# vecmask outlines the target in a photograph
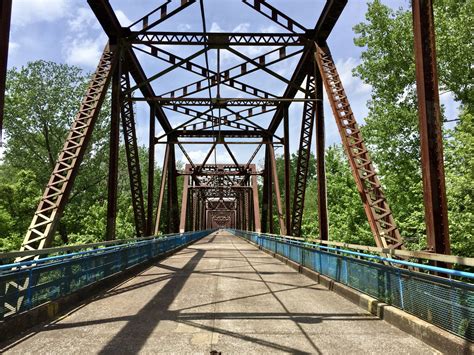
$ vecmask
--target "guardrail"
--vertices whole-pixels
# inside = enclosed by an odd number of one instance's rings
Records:
[[[192,232],[156,237],[150,237],[117,245],[105,246],[99,249],[89,250],[62,255],[46,257],[36,260],[0,265],[0,320],[21,312],[28,310],[43,303],[63,297],[104,278],[121,272],[133,266],[150,260],[162,254],[170,252],[184,245],[195,241],[208,235],[211,231]],[[2,257],[10,259],[9,253],[4,253]]]
[[[311,237],[306,238],[302,238],[284,235],[280,235],[268,233],[265,233],[266,236],[271,236],[286,239],[325,245],[335,247],[340,247],[344,249],[348,249],[365,252],[374,253],[384,256],[397,257],[403,259],[415,259],[418,261],[428,261],[426,262],[434,261],[465,266],[470,267],[474,267],[474,258],[454,255],[449,255],[434,253],[426,251],[417,251],[402,249],[385,248],[341,242],[322,240]]]
[[[448,331],[474,342],[474,284],[453,279],[452,276],[461,277],[470,281],[474,279],[473,273],[436,267],[383,257],[376,255],[360,253],[351,250],[339,249],[318,244],[258,233],[235,230],[228,230],[233,234],[251,241],[261,247],[276,253],[343,284],[403,310]],[[427,271],[443,273],[450,276],[446,278],[394,266],[395,264],[407,266]]]

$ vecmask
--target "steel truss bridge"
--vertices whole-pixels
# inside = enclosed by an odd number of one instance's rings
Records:
[[[120,23],[109,0],[87,0],[108,38],[104,49],[27,232],[20,251],[0,255],[3,265],[0,271],[2,329],[9,335],[13,324],[29,325],[24,315],[37,313],[46,302],[61,301],[134,268],[187,248],[198,254],[207,248],[202,241],[233,246],[265,283],[255,265],[247,259],[243,239],[299,267],[299,271],[308,270],[357,291],[370,295],[376,303],[386,302],[456,335],[449,343],[452,349],[468,349],[474,333],[472,324],[474,301],[471,272],[451,270],[453,264],[474,267],[474,260],[450,255],[434,36],[432,0],[413,0],[413,28],[415,43],[424,197],[428,249],[422,253],[407,251],[379,179],[334,61],[327,41],[348,0],[327,0],[313,27],[307,28],[265,0],[242,0],[242,6],[272,21],[282,31],[273,33],[217,33],[207,31],[203,0],[168,0],[127,27]],[[108,89],[111,93],[110,138],[106,242],[55,249],[51,245],[90,140]],[[329,103],[377,247],[347,245],[329,241],[325,167],[324,94]],[[136,234],[133,240],[115,242],[119,149],[121,131],[127,161]],[[301,232],[312,145],[316,146],[319,240],[305,241]],[[142,183],[134,104],[142,101],[149,106],[148,169],[146,197]],[[0,128],[2,124],[11,9],[11,0],[3,0],[0,7]],[[162,24],[185,10],[202,18],[203,28],[201,32],[165,32],[159,30]],[[199,78],[165,92],[159,92],[162,81],[177,71],[191,73]],[[294,138],[299,144],[296,170],[290,182],[290,123],[297,119],[302,127]],[[164,144],[165,152],[157,197],[154,194],[155,148]],[[275,156],[275,147],[283,147],[284,179],[280,187]],[[238,161],[233,147],[242,144],[254,147],[248,160]],[[271,66],[297,60],[294,72],[286,78]],[[202,162],[192,160],[194,145],[211,145]],[[152,74],[145,72],[142,60],[147,57],[165,68]],[[272,91],[262,88],[255,72],[281,84]],[[219,146],[231,157],[231,163],[222,164],[212,158]],[[167,117],[170,113],[187,117],[183,123],[174,126]],[[443,320],[443,302],[450,299],[451,308],[449,321]],[[226,53],[241,61],[227,68],[222,59]],[[257,47],[268,50],[252,58],[244,48]],[[176,168],[177,149],[187,160],[183,168]],[[296,105],[302,106],[302,117],[291,117],[290,109]],[[260,152],[264,154],[263,169],[254,161]],[[178,56],[174,48],[186,48],[190,54]],[[215,70],[208,65],[210,55],[217,58]],[[180,201],[178,197],[178,180],[184,181]],[[426,304],[421,300],[428,294],[434,295]],[[280,346],[274,349],[287,351],[298,349]],[[425,341],[436,347],[436,342],[420,336]],[[263,124],[262,117],[269,117],[268,124]]]

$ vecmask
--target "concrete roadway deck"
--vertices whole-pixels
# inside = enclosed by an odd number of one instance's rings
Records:
[[[151,267],[115,288],[111,289],[52,323],[35,328],[21,339],[3,349],[7,353],[114,353],[191,353],[208,354],[214,350],[227,354],[275,353],[279,352],[296,353],[353,354],[357,353],[432,354],[437,352],[422,342],[364,311],[345,299],[321,286],[246,242],[223,231],[219,231]]]

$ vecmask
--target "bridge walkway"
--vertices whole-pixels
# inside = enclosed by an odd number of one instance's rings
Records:
[[[224,231],[218,231],[158,263],[134,277],[88,301],[54,322],[38,326],[1,350],[7,353],[155,353],[196,353],[209,354],[212,349],[226,354],[274,353],[278,352],[340,354],[394,353],[433,354],[435,350],[412,336],[371,315],[347,300],[321,286],[243,240]]]

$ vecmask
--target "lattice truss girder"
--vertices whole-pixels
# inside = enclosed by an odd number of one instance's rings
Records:
[[[324,44],[316,47],[315,56],[328,96],[342,140],[343,145],[347,154],[353,175],[355,179],[373,235],[378,246],[396,248],[400,247],[403,243],[392,213],[381,186],[360,129],[356,121],[337,70],[328,47]]]
[[[146,223],[145,218],[145,211],[142,184],[141,172],[139,158],[136,128],[136,124],[134,116],[133,104],[131,100],[130,87],[130,79],[127,66],[123,64],[120,78],[121,98],[121,112],[122,128],[125,145],[130,184],[136,231],[136,235],[139,237],[145,236]]]
[[[292,235],[300,237],[301,227],[303,215],[305,196],[308,176],[314,125],[315,119],[315,102],[304,102],[303,114],[298,157],[295,175],[295,185],[293,201],[292,231]],[[306,84],[307,98],[316,97],[316,90],[314,73],[310,73],[306,78]]]
[[[300,140],[300,153],[293,197],[293,234],[299,234],[303,209],[315,106],[314,65],[316,61],[320,70],[363,201],[369,201],[365,206],[374,237],[379,245],[399,248],[401,240],[390,210],[386,201],[349,105],[330,55],[318,48],[315,58],[315,41],[324,42],[345,5],[345,0],[327,2],[314,30],[309,30],[263,0],[243,0],[244,5],[260,13],[283,28],[287,33],[169,33],[154,31],[162,22],[199,2],[191,0],[169,0],[127,28],[122,28],[107,0],[88,0],[107,34],[123,48],[123,71],[121,75],[121,116],[129,169],[134,213],[138,235],[144,235],[145,225],[151,222],[146,220],[138,157],[133,107],[133,101],[143,99],[152,107],[165,132],[167,148],[157,209],[163,207],[163,200],[167,195],[173,228],[178,228],[179,215],[177,205],[177,178],[175,148],[176,144],[191,165],[185,204],[191,216],[185,220],[185,228],[204,228],[209,225],[205,202],[212,198],[235,198],[235,215],[230,220],[244,228],[260,229],[257,185],[257,169],[249,169],[260,148],[281,140],[276,133],[285,111],[299,93],[304,96],[304,110]],[[24,244],[23,249],[39,249],[49,245],[72,184],[109,80],[115,58],[110,50],[103,55],[62,153],[33,220]],[[214,143],[203,162],[192,162],[179,137],[192,137],[197,131],[208,132]],[[245,138],[260,137],[261,141],[247,164],[238,162],[225,139],[226,134]],[[202,78],[156,96],[151,84],[176,69]],[[221,176],[214,174],[205,175],[212,150],[221,144],[229,153],[235,169]],[[207,56],[210,51],[230,53],[241,62],[228,68],[211,69],[197,61],[198,56]],[[278,196],[276,211],[280,219],[281,232],[285,231],[281,203],[277,184],[275,162],[269,161],[263,174]],[[167,68],[152,75],[146,75],[135,54],[137,50],[166,64]],[[251,73],[259,72],[287,87],[283,96],[262,87],[262,82],[250,82]],[[271,66],[299,56],[299,61],[291,78],[283,77]],[[250,45],[269,46],[268,52],[250,58],[234,46]],[[169,49],[172,44],[202,46],[187,57],[177,55]],[[162,108],[182,114],[188,120],[173,129]],[[238,96],[226,98],[217,95],[224,86]],[[205,92],[212,93],[209,99],[193,96]],[[269,115],[272,119],[268,127],[260,123]],[[158,232],[160,214],[157,210],[155,222]],[[235,111],[231,105],[245,106]],[[128,72],[133,76],[135,83],[131,84]],[[302,86],[304,77],[308,77],[306,87]],[[162,44],[171,45],[165,49]]]
[[[183,190],[181,212],[180,231],[192,230],[203,223],[209,228],[223,227],[244,229],[248,230],[251,224],[255,224],[255,220],[259,215],[252,214],[248,205],[253,204],[258,211],[258,187],[255,179],[250,178],[258,173],[254,164],[243,165],[231,164],[210,164],[195,166],[188,164],[182,173],[185,179]]]
[[[103,101],[105,97],[108,84],[117,59],[113,48],[107,45],[103,52],[96,70],[90,82],[79,110],[73,122],[48,183],[45,189],[21,247],[21,250],[36,250],[48,247],[51,243],[60,216],[66,205],[68,195],[71,190],[89,141]],[[21,261],[30,257],[17,259]]]

